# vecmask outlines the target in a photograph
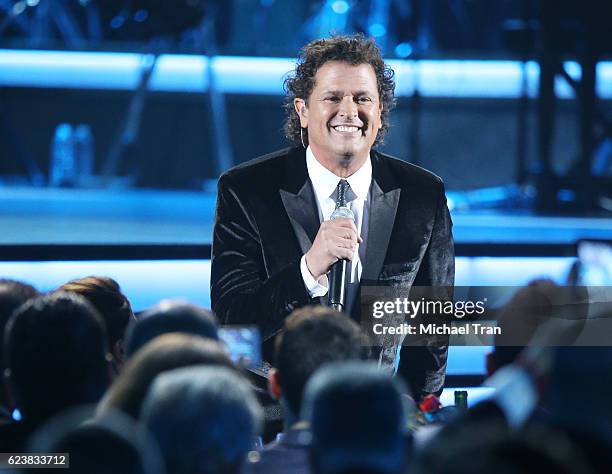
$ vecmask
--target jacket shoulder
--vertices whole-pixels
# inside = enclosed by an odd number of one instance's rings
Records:
[[[383,167],[387,169],[390,175],[396,180],[398,185],[402,186],[414,186],[415,184],[420,186],[438,188],[444,188],[443,180],[436,174],[424,168],[400,159],[396,157],[383,153],[377,151],[375,155]]]
[[[273,182],[281,183],[286,173],[286,164],[290,154],[294,149],[290,148],[286,148],[250,160],[233,167],[222,174],[219,179],[219,186],[231,183],[238,186],[242,189],[257,189],[259,185],[265,184],[267,188]]]

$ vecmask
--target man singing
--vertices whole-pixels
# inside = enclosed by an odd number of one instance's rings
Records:
[[[286,135],[296,146],[255,159],[229,170],[219,180],[212,255],[211,296],[213,308],[223,324],[256,324],[262,331],[264,360],[271,358],[273,337],[281,329],[284,320],[295,308],[309,304],[327,302],[329,269],[341,258],[348,261],[345,311],[359,322],[359,285],[434,286],[452,286],[454,281],[454,251],[450,220],[442,180],[430,172],[374,150],[389,126],[389,113],[394,104],[393,70],[386,66],[374,41],[360,36],[337,36],[311,42],[301,51],[294,74],[286,80]],[[428,393],[439,393],[443,388],[447,355],[447,346],[413,347],[402,348],[398,370],[408,382],[416,399]],[[354,216],[330,219],[341,192]],[[392,367],[396,359],[398,340],[382,348],[379,359]]]

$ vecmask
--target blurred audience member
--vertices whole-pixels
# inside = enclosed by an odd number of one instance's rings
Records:
[[[58,292],[29,300],[16,311],[8,322],[5,332],[5,357],[7,386],[21,415],[21,421],[5,427],[0,433],[0,449],[18,451],[25,436],[43,421],[69,407],[87,403],[97,403],[110,383],[110,373],[104,324],[96,309],[80,295],[64,292]]]
[[[103,415],[109,411],[119,410],[135,419],[139,417],[142,404],[149,388],[156,376],[164,372],[178,368],[194,365],[208,365],[221,366],[233,369],[232,363],[228,354],[218,342],[184,334],[172,333],[157,337],[147,344],[132,357],[127,362],[122,372],[105,395],[98,407],[98,414]]]
[[[39,295],[38,291],[32,286],[26,283],[9,279],[0,279],[0,326],[3,330],[13,311],[28,300]]]
[[[313,373],[326,362],[365,358],[368,352],[359,327],[348,317],[327,307],[319,306],[308,306],[294,311],[286,320],[282,330],[275,340],[275,368],[269,372],[269,389],[273,397],[281,401],[285,422],[285,431],[280,440],[265,447],[258,461],[250,464],[250,468],[256,473],[309,473],[308,449],[311,436],[307,424],[300,420],[299,415],[301,410],[304,387]]]
[[[589,474],[594,472],[589,468],[587,460],[576,448],[569,438],[562,433],[549,427],[542,426],[513,433],[506,430],[498,430],[495,425],[489,425],[485,421],[479,426],[465,426],[453,439],[448,438],[433,444],[429,450],[418,453],[408,471],[412,474],[488,474],[492,473],[515,474]]]
[[[563,431],[579,448],[589,460],[594,470],[598,472],[609,472],[612,464],[612,405],[609,400],[612,389],[612,347],[559,347],[548,349],[551,365],[551,369],[544,387],[542,397],[543,414],[538,417],[538,421],[544,421]]]
[[[171,371],[158,376],[152,386],[143,405],[142,420],[159,444],[168,472],[174,474],[231,474],[239,472],[259,430],[261,421],[261,410],[246,380],[234,371],[225,367],[189,367]]]
[[[147,343],[159,335],[175,332],[191,334],[214,340],[219,340],[216,319],[211,312],[195,305],[180,301],[165,300],[139,315],[139,319],[128,327],[125,344],[126,357],[130,357]]]
[[[415,444],[417,448],[427,450],[431,447],[436,453],[437,445],[451,443],[467,431],[478,431],[485,428],[501,433],[507,432],[511,427],[517,429],[529,419],[537,405],[537,393],[530,376],[518,363],[526,345],[530,342],[551,313],[551,295],[560,287],[548,279],[537,279],[519,289],[505,305],[501,307],[497,316],[498,324],[501,329],[501,335],[495,336],[493,350],[487,354],[485,360],[488,379],[485,384],[496,388],[495,395],[471,407],[465,412],[459,412],[445,425],[440,424],[415,433]]]
[[[399,377],[393,378],[374,362],[350,361],[327,364],[315,373],[306,387],[302,412],[303,418],[310,422],[312,431],[311,460],[313,472],[319,474],[359,473],[366,474],[400,473],[404,471],[408,459],[407,424],[402,395],[407,389]]]
[[[83,278],[72,280],[59,287],[59,291],[71,291],[83,296],[95,307],[103,318],[106,325],[110,351],[113,357],[113,367],[118,374],[124,360],[123,347],[123,341],[128,323],[135,319],[129,300],[121,291],[119,284],[111,278],[102,276],[90,276]]]
[[[0,279],[0,369],[4,371],[4,340],[3,335],[5,327],[12,313],[20,306],[28,300],[38,295],[38,291],[31,285],[18,281],[7,279]],[[0,420],[9,421],[11,409],[8,404],[6,394],[4,388],[0,392]]]
[[[493,350],[486,357],[486,371],[488,377],[492,376],[496,371],[516,361],[524,348],[532,339],[540,327],[551,314],[551,294],[557,291],[560,287],[551,280],[547,279],[536,279],[519,289],[505,305],[499,309],[498,325],[501,329],[501,334],[495,337]],[[520,341],[521,345],[517,345]]]
[[[27,453],[68,453],[69,472],[85,474],[164,474],[165,470],[159,449],[151,436],[144,430],[140,430],[132,420],[119,412],[108,412],[103,419],[90,420],[91,411],[90,407],[78,407],[53,418],[42,426],[33,436],[28,445]],[[37,474],[41,472],[39,468],[31,471]]]

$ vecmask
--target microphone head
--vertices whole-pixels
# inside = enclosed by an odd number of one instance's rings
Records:
[[[355,217],[353,211],[347,207],[337,207],[333,212],[330,217],[330,221],[339,218],[349,218],[353,220],[355,219]]]

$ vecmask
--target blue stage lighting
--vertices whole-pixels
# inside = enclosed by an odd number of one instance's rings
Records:
[[[148,19],[149,15],[148,11],[143,9],[139,10],[134,13],[134,21],[141,23],[146,21]]]
[[[378,23],[373,23],[375,24],[370,25],[368,29],[370,35],[376,38],[377,38],[381,37],[385,35],[387,31],[386,27],[382,24]]]
[[[412,53],[413,49],[411,44],[407,42],[402,42],[396,46],[395,51],[396,56],[397,56],[401,58],[405,58],[409,57]]]
[[[133,53],[22,50],[0,50],[0,86],[83,89],[132,90],[138,85],[140,68],[145,55]],[[278,95],[283,94],[283,78],[295,68],[295,60],[287,58],[215,56],[210,69],[208,56],[195,55],[164,54],[159,57],[149,88],[155,91],[206,93],[209,86],[209,73],[213,73],[217,89],[224,93]],[[388,63],[396,73],[396,97],[411,96],[416,88],[423,97],[500,98],[517,98],[521,95],[523,64],[518,61],[500,60],[430,60],[389,59]],[[603,99],[612,98],[612,62],[599,62],[597,69],[597,82],[598,96]],[[529,61],[525,68],[529,98],[537,97],[539,70],[537,62]],[[564,81],[557,79],[556,92],[559,99],[571,99],[575,94]],[[579,78],[581,68],[574,62],[566,62],[565,66],[571,76]],[[394,49],[399,58],[404,58],[410,47],[410,43],[402,43]]]
[[[337,0],[332,3],[331,7],[334,12],[338,14],[343,14],[347,13],[350,8],[350,6],[347,1],[343,0]]]

